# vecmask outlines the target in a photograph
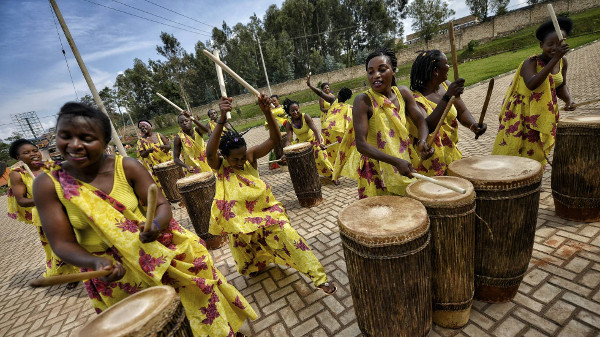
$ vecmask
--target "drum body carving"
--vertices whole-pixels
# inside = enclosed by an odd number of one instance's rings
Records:
[[[174,163],[174,161],[168,161],[154,166],[153,169],[158,178],[165,196],[170,203],[180,202],[182,198],[177,189],[176,184],[177,180],[184,177],[184,173],[182,168]]]
[[[458,176],[468,180],[473,184],[476,194],[476,212],[477,216],[475,231],[475,299],[486,302],[507,302],[514,297],[526,271],[532,254],[539,204],[541,181],[543,171],[540,163],[534,160],[522,157],[493,155],[495,156],[475,156],[455,161],[449,165],[448,174],[452,176]]]
[[[559,120],[558,124],[551,176],[552,193],[557,216],[565,219],[586,222],[600,221],[600,115],[582,115]]]
[[[473,186],[469,181],[456,177],[441,176],[435,178],[465,189],[467,193],[461,194],[423,180],[410,184],[407,188],[407,196],[419,201],[426,207],[430,222],[431,231],[432,281],[433,322],[443,327],[450,328],[460,328],[468,323],[474,292],[475,203],[475,194]]]
[[[179,297],[173,288],[168,286],[156,286],[144,290],[130,296],[110,307],[80,329],[77,336],[84,337],[103,337],[107,336],[118,337],[165,337],[169,336],[178,337],[193,337],[192,331]]]
[[[228,238],[227,234],[216,236],[209,233],[209,226],[212,204],[215,196],[216,180],[214,173],[210,172],[201,172],[178,180],[176,184],[179,191],[185,202],[187,211],[191,222],[197,235],[204,240],[208,249],[217,249],[227,244]]]
[[[311,143],[305,142],[303,143],[295,144],[288,146],[283,149],[288,165],[290,177],[297,197],[302,207],[311,207],[320,204],[322,200],[321,185],[315,161],[314,152]]]
[[[426,211],[421,203],[413,199],[395,196],[380,196],[360,200],[348,205],[339,213],[338,220],[353,301],[359,327],[367,336],[396,337],[400,336],[415,337],[427,336],[431,329],[431,322],[430,241],[429,222]]]

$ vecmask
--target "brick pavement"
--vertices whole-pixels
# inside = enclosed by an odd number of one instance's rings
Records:
[[[475,300],[468,325],[457,331],[434,326],[431,336],[600,336],[600,223],[580,224],[555,217],[550,185],[550,174],[548,169],[544,176],[533,256],[529,269],[514,300],[504,304],[486,304]],[[352,337],[360,334],[356,321],[336,219],[339,210],[356,199],[356,182],[342,178],[339,187],[323,179],[323,203],[310,209],[300,207],[293,191],[286,168],[268,172],[263,164],[260,169],[263,179],[273,186],[274,194],[287,208],[294,227],[305,237],[331,278],[338,286],[337,294],[327,297],[313,287],[307,278],[291,269],[272,265],[266,272],[253,279],[248,279],[237,274],[228,246],[212,252],[216,265],[250,302],[259,315],[258,319],[244,326],[242,331],[251,336],[263,337],[298,336],[331,336]],[[43,253],[33,228],[1,216],[0,261],[2,268],[0,275],[0,336],[70,336],[74,330],[95,316],[82,286],[70,291],[61,286],[39,289],[27,288],[26,282],[43,274]],[[580,102],[596,98],[600,85],[594,80],[599,76],[600,42],[595,42],[569,54],[569,87],[574,98]],[[465,128],[460,128],[460,147],[465,156],[490,153],[498,124],[496,118],[503,95],[514,74],[506,74],[497,78],[487,118],[488,132],[476,141]],[[477,119],[487,87],[487,82],[469,87],[463,97]],[[263,128],[255,128],[246,135],[249,145],[258,143],[267,137]],[[185,209],[175,209],[175,216],[184,226],[191,228]],[[600,110],[600,104],[596,103],[577,113]],[[5,214],[6,197],[0,197],[0,214]]]

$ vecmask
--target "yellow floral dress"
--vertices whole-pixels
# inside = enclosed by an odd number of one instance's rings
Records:
[[[454,161],[462,158],[462,152],[457,148],[458,138],[458,122],[457,118],[458,114],[454,105],[448,113],[446,118],[434,140],[433,145],[435,152],[431,157],[425,160],[419,165],[421,161],[420,156],[414,156],[414,161],[411,163],[418,172],[427,176],[440,176],[445,175],[448,165]],[[429,117],[438,104],[429,100],[418,91],[413,91],[413,95],[417,103],[424,107]],[[408,118],[408,126],[410,134],[412,138],[418,138],[418,129],[412,120]],[[447,89],[446,83],[441,84]]]
[[[352,106],[345,103],[341,103],[336,100],[331,106],[328,112],[323,128],[321,132],[326,148],[328,159],[331,163],[333,165],[337,156],[339,145],[342,141],[344,134],[352,120]]]
[[[276,200],[269,185],[259,178],[258,172],[250,163],[246,162],[243,170],[239,170],[229,165],[226,159],[224,159],[217,173],[216,192],[212,206],[209,232],[214,235],[228,234],[230,240],[229,245],[239,273],[245,275],[262,270],[270,263],[274,263],[290,266],[308,276],[316,286],[323,285],[327,280],[323,267],[312,252],[305,241],[290,224],[286,211],[282,204]]]
[[[186,175],[192,175],[201,172],[211,172],[212,170],[207,162],[206,153],[206,146],[203,137],[193,127],[194,139],[190,136],[181,130],[178,134],[181,140],[182,152],[185,164],[194,168],[194,172],[186,172]]]
[[[161,187],[159,180],[152,167],[161,163],[173,160],[170,150],[166,153],[161,149],[159,147],[164,144],[161,137],[160,133],[155,133],[158,139],[158,143],[151,142],[149,138],[142,138],[138,139],[137,144],[137,156],[141,161],[143,165],[151,174],[157,186]],[[145,159],[140,155],[141,151],[145,151],[151,148],[153,148],[156,150],[149,154]]]
[[[355,140],[354,128],[350,127],[344,137],[339,149],[334,178],[342,174],[354,179],[358,180],[358,195],[360,199],[368,197],[393,194],[398,195],[405,195],[406,186],[415,181],[400,174],[395,167],[387,163],[374,160],[358,153]],[[407,119],[405,113],[405,104],[397,87],[391,87],[398,98],[399,104],[399,109],[386,97],[370,89],[364,93],[370,98],[373,109],[373,113],[368,123],[367,142],[386,154],[412,162],[417,155],[413,148],[412,141],[407,126]]]
[[[249,304],[233,285],[229,284],[219,270],[215,268],[211,256],[207,250],[202,239],[182,227],[173,219],[166,230],[162,232],[156,241],[144,244],[139,240],[138,225],[145,221],[140,205],[133,189],[128,183],[123,169],[121,156],[115,156],[115,177],[112,191],[109,195],[84,182],[77,180],[59,166],[54,166],[47,172],[53,181],[58,196],[66,211],[79,244],[90,253],[120,262],[126,270],[124,277],[118,281],[106,283],[98,279],[87,280],[85,284],[92,305],[98,313],[132,294],[149,287],[157,285],[169,285],[177,290],[195,336],[233,336],[247,317],[254,319],[258,316]]]
[[[549,74],[542,84],[532,91],[527,88],[520,73],[523,63],[521,63],[503,100],[499,117],[499,129],[492,152],[493,155],[506,155],[526,157],[539,161],[544,167],[547,162],[547,158],[555,142],[557,123],[559,119],[559,111],[557,101],[555,75]],[[538,56],[533,56],[529,59],[537,63],[536,72],[540,72],[545,65]],[[562,60],[560,67],[562,69]]]
[[[41,244],[46,256],[45,270],[44,277],[48,277],[58,275],[78,272],[78,268],[67,264],[55,255],[50,246],[47,238],[43,231],[36,207],[22,207],[18,205],[17,201],[12,189],[10,179],[8,179],[7,202],[7,206],[8,216],[13,219],[35,226],[37,230]],[[22,167],[10,170],[18,172],[21,176],[22,180],[26,187],[26,198],[33,198],[32,189],[33,179]]]
[[[281,105],[276,108],[271,108],[271,112],[276,120],[280,127],[280,131],[285,131],[285,125],[288,121],[289,122],[287,113],[285,111]],[[265,121],[264,125],[266,130],[268,130],[268,123]]]
[[[332,163],[328,159],[327,151],[321,149],[320,145],[317,141],[315,136],[314,136],[313,132],[305,121],[305,115],[303,112],[300,119],[303,125],[298,129],[292,121],[291,123],[293,133],[297,136],[293,143],[298,143],[307,142],[311,143],[313,147],[315,160],[317,169],[320,174],[328,178],[332,176],[333,167]]]
[[[328,119],[331,108],[331,104],[327,101],[321,98],[322,102],[323,102],[323,106],[326,110],[328,112],[324,112],[322,110],[320,116],[321,130],[326,129],[327,125],[326,120]]]

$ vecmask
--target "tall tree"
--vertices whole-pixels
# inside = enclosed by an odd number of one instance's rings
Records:
[[[466,0],[466,4],[470,9],[471,14],[477,17],[482,21],[487,21],[492,13],[499,14],[506,12],[506,8],[510,0]]]
[[[415,0],[408,5],[407,12],[408,16],[414,19],[412,26],[415,31],[417,31],[419,36],[427,43],[437,34],[440,29],[440,25],[446,21],[451,16],[455,14],[454,10],[450,9],[445,1],[435,0]]]

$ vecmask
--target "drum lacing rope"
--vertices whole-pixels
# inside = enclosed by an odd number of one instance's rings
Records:
[[[541,191],[541,185],[539,186],[533,190],[529,191],[516,195],[497,197],[482,197],[478,195],[477,198],[479,200],[491,200],[493,201],[498,200],[502,200],[515,199],[527,196]]]
[[[343,242],[343,246],[359,256],[374,259],[382,260],[400,258],[416,254],[425,248],[430,243],[431,233],[427,231],[427,240],[422,245],[415,249],[401,254],[393,255],[374,255],[362,252],[358,252],[358,251],[347,244]]]
[[[432,303],[435,305],[442,306],[460,306],[468,304],[473,301],[474,294],[474,290],[471,294],[470,298],[464,301],[460,302],[452,302],[446,303],[436,302]]]
[[[436,219],[443,218],[454,218],[466,216],[472,213],[475,213],[475,207],[473,207],[473,208],[465,212],[456,214],[444,215],[443,214],[437,215],[429,215],[428,213],[428,217],[431,219],[432,218]],[[463,224],[461,223],[458,229],[458,231],[461,231],[463,228]],[[475,214],[476,216],[478,215],[476,214]]]
[[[180,330],[179,332],[181,326],[184,322],[187,316],[184,310],[177,310],[175,314],[179,314],[179,317],[178,317],[175,325],[171,330],[165,337],[173,337],[180,332]]]
[[[485,224],[486,228],[487,228],[489,233],[491,237],[491,240],[494,241],[494,237],[493,233],[489,224],[475,212],[475,216],[484,224]]]

